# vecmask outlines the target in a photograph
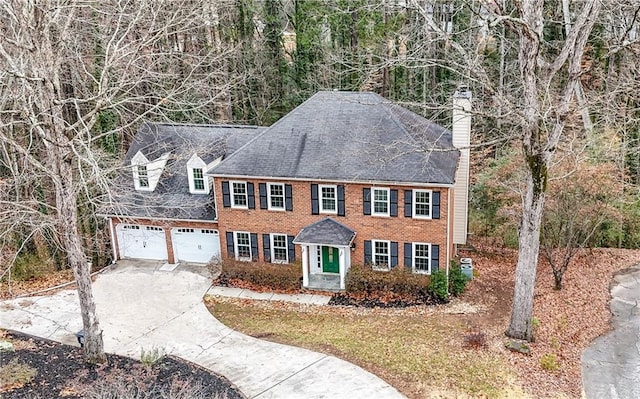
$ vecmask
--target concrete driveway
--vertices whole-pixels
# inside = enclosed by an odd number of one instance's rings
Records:
[[[161,271],[158,263],[122,262],[98,277],[93,286],[99,320],[102,328],[106,351],[138,358],[142,349],[162,348],[167,352],[201,365],[228,378],[249,398],[403,398],[398,391],[374,375],[352,364],[334,357],[298,348],[255,339],[229,329],[209,314],[201,299],[210,287],[210,279],[201,274],[183,270]],[[75,332],[82,328],[76,291],[66,290],[50,296],[32,297],[0,302],[0,327],[16,330],[70,344],[76,344]]]
[[[640,398],[640,265],[615,275],[611,288],[611,306],[613,331],[596,339],[589,348],[584,351],[582,358],[582,372],[583,384],[586,397],[590,399],[608,398],[613,399]]]

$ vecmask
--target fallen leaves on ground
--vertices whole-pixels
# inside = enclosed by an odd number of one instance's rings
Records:
[[[553,290],[553,278],[549,265],[541,260],[538,270],[534,303],[535,331],[536,342],[530,344],[531,356],[511,352],[504,347],[508,339],[504,334],[509,322],[517,254],[514,250],[476,243],[474,250],[462,252],[461,256],[472,258],[477,275],[463,295],[445,305],[398,308],[371,308],[340,306],[319,306],[223,298],[207,298],[207,304],[215,312],[215,303],[229,303],[225,315],[216,315],[236,328],[249,334],[333,354],[354,362],[384,378],[410,397],[495,397],[580,398],[582,388],[580,358],[583,351],[596,338],[609,330],[609,285],[614,273],[640,262],[640,250],[605,249],[583,250],[574,259],[565,276],[563,291]],[[479,354],[488,353],[497,361],[493,364],[499,377],[487,372],[485,367],[466,368],[473,382],[460,381],[438,374],[413,374],[409,365],[402,373],[399,365],[390,366],[383,358],[391,356],[384,346],[372,349],[381,351],[364,357],[336,347],[330,340],[335,338],[320,337],[318,342],[310,344],[303,339],[290,336],[291,326],[288,322],[297,319],[294,330],[303,335],[333,325],[317,315],[340,318],[342,324],[354,323],[360,327],[359,338],[388,334],[383,323],[411,325],[447,326],[446,332],[434,338],[423,332],[423,341],[407,341],[412,344],[399,349],[401,354],[415,353],[430,357],[426,362],[435,362],[440,370],[453,370]],[[479,349],[464,349],[464,338],[471,334],[484,334],[487,344]],[[551,358],[557,361],[557,369],[544,369],[540,362]],[[488,387],[461,389],[460,385],[478,387],[484,377],[488,382]],[[491,381],[503,381],[503,390],[493,390]],[[448,356],[442,357],[432,350],[437,347]],[[279,327],[272,327],[273,320],[277,320]],[[255,317],[246,317],[250,310]],[[370,349],[357,347],[358,352]],[[466,378],[454,372],[457,378]],[[358,320],[368,320],[362,325]],[[397,329],[392,334],[402,334]],[[231,315],[235,306],[236,316]]]
[[[640,262],[640,251],[619,249],[588,249],[580,251],[572,261],[565,275],[563,289],[558,291],[553,288],[553,276],[549,264],[541,260],[538,267],[534,301],[534,316],[538,323],[534,328],[535,342],[530,344],[531,357],[506,351],[501,353],[518,374],[518,379],[527,392],[535,397],[546,398],[566,397],[580,398],[582,390],[581,369],[580,361],[582,353],[593,340],[610,329],[609,286],[615,273]],[[517,251],[477,244],[475,250],[462,254],[473,259],[473,264],[480,276],[470,284],[462,300],[487,307],[488,312],[480,314],[476,321],[479,328],[501,334],[506,330],[510,316]],[[558,370],[545,370],[540,363],[543,357],[555,356],[558,363]]]

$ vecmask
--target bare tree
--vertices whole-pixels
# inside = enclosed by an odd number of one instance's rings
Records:
[[[81,222],[78,210],[81,198],[90,201],[107,192],[107,167],[100,148],[101,139],[110,135],[119,135],[146,117],[165,117],[202,120],[214,115],[218,98],[227,99],[229,78],[222,87],[218,67],[226,55],[219,45],[211,53],[206,45],[205,35],[202,6],[190,1],[167,2],[159,6],[156,1],[146,0],[137,1],[117,0],[71,2],[59,0],[0,0],[0,31],[3,39],[0,43],[0,140],[2,144],[1,163],[7,189],[0,198],[0,208],[10,229],[5,235],[20,229],[28,237],[47,227],[56,232],[55,240],[64,251],[68,265],[73,269],[79,295],[85,338],[84,354],[91,363],[105,361],[102,337],[92,293],[90,271],[79,227]],[[112,126],[96,131],[97,123],[106,111],[114,114],[117,120]]]

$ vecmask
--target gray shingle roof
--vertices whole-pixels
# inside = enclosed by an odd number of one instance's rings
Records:
[[[320,180],[405,182],[453,184],[459,153],[452,145],[450,131],[406,109],[392,103],[377,94],[366,92],[319,92],[267,129],[210,171],[214,175],[316,179]]]
[[[111,189],[112,200],[110,205],[104,207],[100,213],[110,215],[191,220],[215,220],[215,207],[212,195],[190,194],[187,173],[187,162],[195,152],[206,164],[242,146],[257,134],[263,131],[263,127],[245,126],[174,124],[144,122],[139,128],[124,158],[122,170],[114,180]],[[130,167],[132,159],[139,150],[151,162],[166,153],[170,154],[157,186],[153,192],[136,191]]]
[[[350,245],[355,235],[355,231],[329,217],[326,217],[321,220],[303,228],[294,239],[294,243],[299,244],[310,244],[333,245],[346,246]]]

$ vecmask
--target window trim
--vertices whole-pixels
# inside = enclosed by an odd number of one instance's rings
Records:
[[[267,193],[267,209],[274,211],[286,211],[286,203],[285,184],[283,183],[268,182],[266,187]],[[281,194],[282,202],[282,207],[273,207],[271,202],[272,198],[271,189],[272,186],[280,186],[282,189],[282,196]]]
[[[373,216],[386,217],[390,217],[390,213],[391,203],[390,199],[391,193],[389,188],[383,187],[371,187],[370,195],[371,205],[371,215]],[[376,212],[375,209],[376,200],[375,199],[375,191],[385,191],[387,197],[386,201],[387,209],[386,213]],[[382,202],[381,200],[376,202]]]
[[[391,240],[371,240],[371,266],[373,270],[378,271],[391,271]],[[376,251],[376,243],[384,243],[387,247],[387,251],[386,255],[387,259],[387,266],[377,265],[376,262],[376,257],[378,254]]]
[[[192,189],[194,193],[207,193],[208,189],[208,181],[207,177],[204,173],[204,168],[200,167],[191,167],[189,171],[192,183]],[[198,181],[202,181],[202,189],[197,188],[196,183]],[[201,177],[197,178],[195,175],[196,170],[199,170],[201,174]]]
[[[248,185],[247,181],[229,181],[230,186],[231,208],[242,209],[249,209],[249,200]],[[244,189],[245,205],[238,205],[236,204],[235,184],[240,184],[244,185]]]
[[[418,274],[422,274],[431,275],[431,265],[432,245],[431,243],[417,242],[413,242],[412,245],[412,273]],[[428,248],[428,253],[426,258],[428,266],[428,270],[424,270],[416,269],[416,245],[426,245]],[[422,255],[420,258],[423,259]]]
[[[422,219],[433,219],[433,191],[424,189],[412,189],[412,217]],[[417,204],[416,197],[417,193],[429,193],[429,215],[420,215],[416,214],[416,210]]]
[[[147,164],[135,164],[135,184],[137,190],[146,191],[151,191],[150,182],[149,172]],[[143,178],[146,182],[145,185],[141,184]]]
[[[319,213],[332,214],[338,214],[338,190],[337,185],[318,185],[318,207]],[[334,195],[333,199],[334,203],[334,209],[330,210],[324,209],[324,203],[323,188],[329,188],[333,189]]]
[[[271,262],[271,263],[280,264],[288,264],[289,262],[288,236],[286,234],[278,233],[269,233],[270,239]],[[275,255],[275,250],[276,248],[274,244],[276,236],[284,237],[284,247],[286,260],[276,260]],[[281,249],[283,247],[277,247]]]
[[[253,255],[251,247],[251,233],[244,231],[233,231],[234,245],[234,250],[235,260],[242,261],[251,262],[253,258]],[[238,249],[239,249],[239,244],[238,235],[240,234],[246,234],[247,238],[248,238],[248,242],[247,246],[249,250],[249,258],[240,257]]]

